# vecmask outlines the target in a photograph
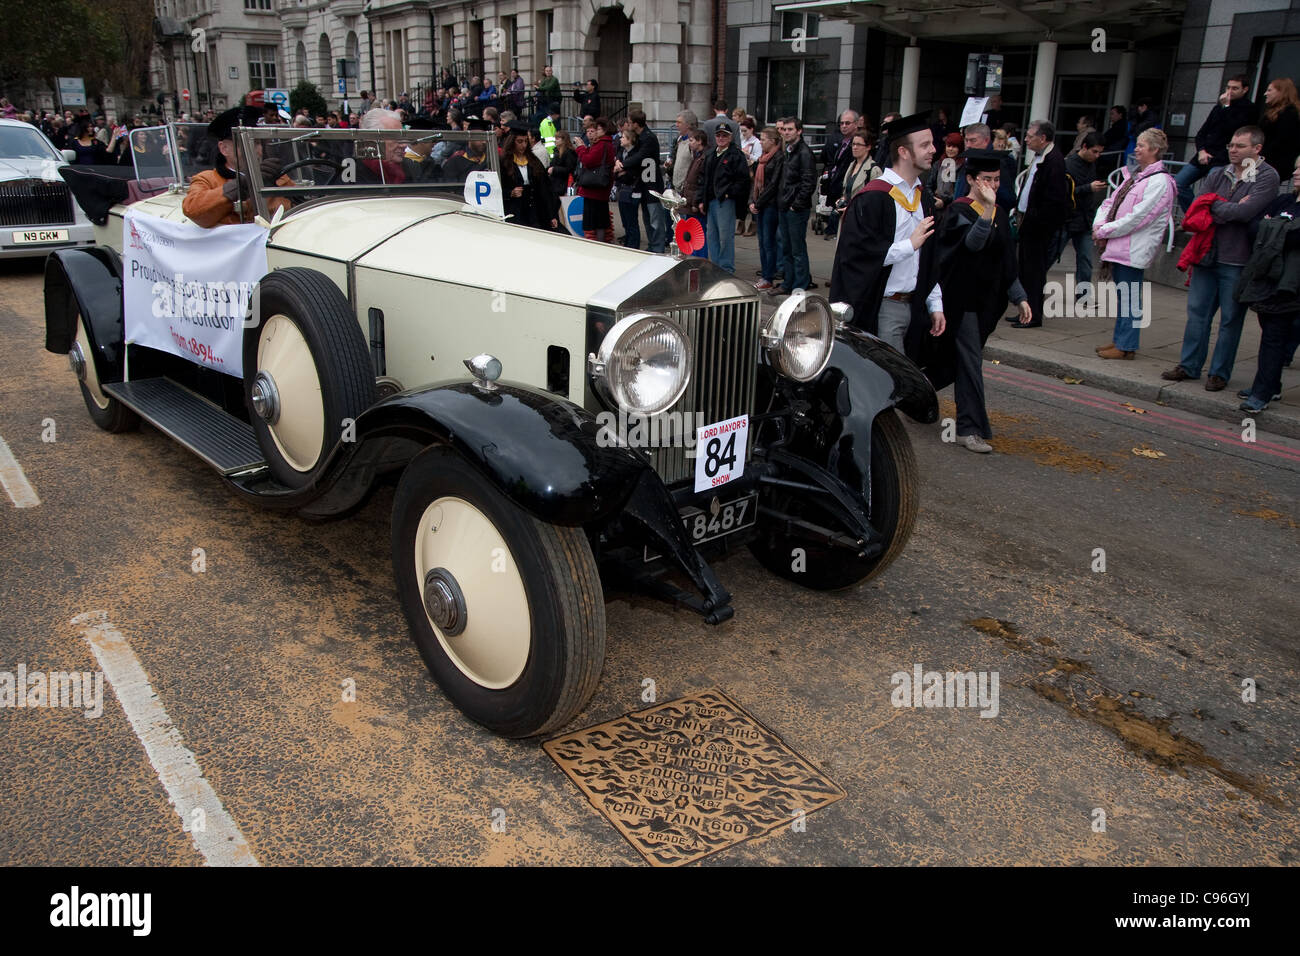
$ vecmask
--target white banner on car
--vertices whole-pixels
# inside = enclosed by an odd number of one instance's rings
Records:
[[[267,230],[257,224],[231,225],[205,229],[191,223],[178,223],[128,209],[123,222],[123,279],[126,342],[164,351],[237,377],[242,377],[242,348],[244,323],[256,285],[268,271],[266,254]]]

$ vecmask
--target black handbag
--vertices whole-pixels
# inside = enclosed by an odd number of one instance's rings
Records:
[[[580,165],[574,183],[576,187],[598,190],[609,190],[611,186],[612,168],[606,165],[593,169]]]

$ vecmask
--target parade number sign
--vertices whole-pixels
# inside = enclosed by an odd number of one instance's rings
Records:
[[[500,181],[496,173],[489,170],[474,170],[468,174],[464,188],[464,201],[473,208],[501,217],[505,216]]]
[[[255,224],[222,226],[206,230],[191,223],[177,223],[128,209],[123,222],[123,278],[126,342],[170,353],[241,378],[243,330],[257,284],[268,270],[266,252],[267,230]]]
[[[602,813],[651,865],[678,866],[787,825],[801,832],[806,815],[844,797],[844,791],[722,692],[712,689],[547,741],[543,746],[597,810]]]

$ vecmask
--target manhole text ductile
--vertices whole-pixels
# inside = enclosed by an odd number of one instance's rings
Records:
[[[544,742],[543,747],[590,801],[652,866],[680,866],[793,822],[845,796],[844,791],[722,692],[713,688]]]

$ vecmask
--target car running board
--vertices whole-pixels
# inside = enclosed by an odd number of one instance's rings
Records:
[[[133,381],[103,384],[102,390],[138,414],[144,419],[188,449],[227,477],[265,467],[265,461],[251,426],[172,380],[159,377]]]

